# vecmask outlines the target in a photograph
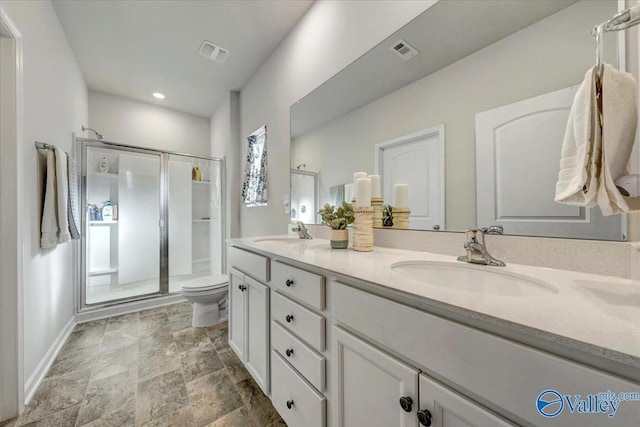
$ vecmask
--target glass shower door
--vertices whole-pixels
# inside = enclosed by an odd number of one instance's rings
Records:
[[[162,219],[161,200],[162,154],[151,151],[110,147],[104,144],[93,144],[85,142],[83,146],[83,178],[87,180],[83,197],[86,207],[83,245],[85,285],[83,298],[85,305],[97,305],[160,293]]]
[[[209,276],[221,274],[223,241],[222,224],[222,202],[221,161],[174,154],[170,154],[168,160],[168,255],[169,293],[180,292],[183,284],[194,279],[206,280]]]

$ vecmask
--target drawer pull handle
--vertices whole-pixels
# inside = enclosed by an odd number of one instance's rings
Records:
[[[413,402],[412,398],[407,396],[408,397],[401,397],[399,400],[400,405],[402,409],[406,412],[411,412],[412,410],[412,404]]]
[[[432,415],[430,411],[425,409],[426,410],[421,410],[417,412],[417,416],[419,423],[423,426],[431,426],[431,423]]]
[[[292,409],[292,408],[294,405],[294,401],[292,400],[288,400],[286,403],[286,405],[288,409]]]
[[[291,287],[294,283],[295,282],[291,279],[287,279],[285,283],[287,287]]]
[[[293,349],[286,349],[285,354],[286,352],[287,357],[291,357],[293,355],[294,351]]]
[[[285,319],[287,323],[291,323],[293,321],[294,317],[293,315],[289,314],[290,315],[286,315]]]
[[[246,286],[244,285],[239,285],[238,287],[240,291],[244,292],[246,290]]]

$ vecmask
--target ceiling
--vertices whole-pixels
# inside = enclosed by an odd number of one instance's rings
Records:
[[[277,1],[247,0],[148,1],[54,0],[53,4],[89,88],[94,90],[151,103],[209,118],[228,91],[241,88],[313,4],[313,0],[281,0]],[[199,48],[203,40],[208,40],[230,51],[229,59],[222,65],[199,55]],[[152,92],[162,92],[166,97],[163,101],[152,97]]]
[[[575,3],[578,0],[548,0],[526,1],[500,0],[440,0],[416,18],[294,105],[291,111],[291,136],[296,137],[421,78],[443,68]],[[388,49],[402,38],[421,53],[406,62]]]

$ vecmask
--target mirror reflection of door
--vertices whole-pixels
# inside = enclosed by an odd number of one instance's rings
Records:
[[[375,160],[376,172],[381,175],[382,196],[386,204],[395,206],[394,189],[394,184],[407,184],[409,189],[410,229],[431,230],[437,230],[444,229],[445,211],[445,205],[444,201],[445,187],[444,163],[445,147],[444,125],[424,130],[375,145]]]
[[[565,237],[611,240],[624,239],[624,216],[603,217],[599,209],[557,204],[554,200],[561,148],[571,105],[578,86],[573,86],[476,114],[477,225],[481,227],[497,224],[503,226],[505,233],[523,235]]]

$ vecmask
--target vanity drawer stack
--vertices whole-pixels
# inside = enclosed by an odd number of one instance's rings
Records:
[[[273,382],[272,393],[272,402],[289,427],[324,427],[326,423],[326,399],[322,394],[326,386],[326,358],[321,354],[326,348],[326,318],[318,313],[325,309],[325,277],[273,260],[271,267],[271,286],[272,290],[271,307],[271,340],[272,352],[271,363],[272,375],[279,380]]]

